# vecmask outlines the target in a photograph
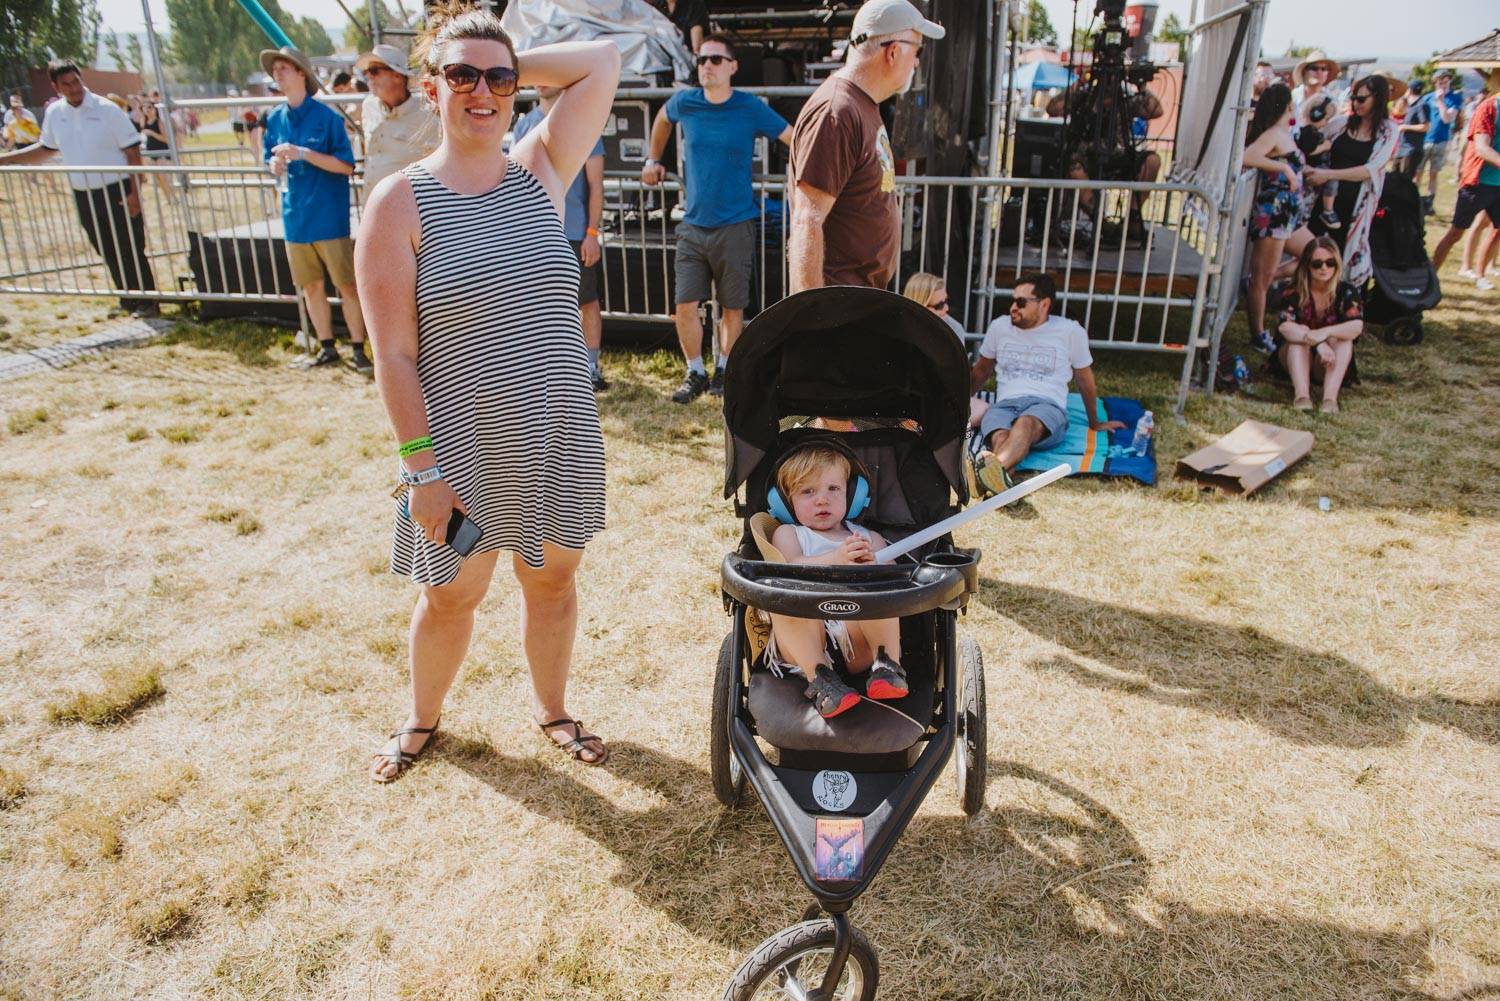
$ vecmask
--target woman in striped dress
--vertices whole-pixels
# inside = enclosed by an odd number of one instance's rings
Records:
[[[412,764],[434,737],[443,701],[469,645],[475,610],[486,592],[501,550],[509,550],[523,597],[523,643],[533,682],[533,720],[547,736],[578,760],[597,765],[608,756],[603,741],[570,717],[564,699],[578,617],[574,576],[587,541],[601,529],[605,510],[603,445],[577,307],[578,264],[560,224],[564,193],[589,155],[609,113],[619,75],[619,51],[609,42],[566,43],[517,54],[494,14],[455,5],[430,13],[423,53],[425,94],[438,110],[444,137],[436,152],[378,184],[367,202],[356,246],[356,267],[375,351],[376,379],[400,448],[407,501],[397,516],[391,568],[422,587],[410,626],[411,708],[408,718],[371,762],[372,779],[390,782]],[[553,112],[507,156],[502,151],[518,85],[564,88]],[[445,544],[446,527],[455,509],[467,514],[484,533],[466,559]]]

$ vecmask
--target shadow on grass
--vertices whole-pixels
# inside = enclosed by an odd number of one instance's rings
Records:
[[[981,576],[981,595],[988,605],[1032,633],[1134,677],[1107,675],[1063,656],[1032,665],[1092,687],[1125,691],[1163,704],[1199,708],[1230,719],[1245,719],[1298,744],[1351,747],[1388,746],[1400,741],[1414,720],[1450,727],[1475,740],[1500,744],[1500,703],[1468,702],[1437,695],[1413,698],[1391,691],[1358,665],[1343,658],[1283,642],[1249,626],[1235,628],[1172,613],[1147,613],[1042,587],[1009,583]]]
[[[852,915],[888,958],[882,977],[893,997],[992,998],[1039,990],[1050,996],[1204,998],[1417,996],[1408,979],[1428,968],[1426,932],[1371,933],[1314,920],[1204,910],[1149,898],[1150,861],[1129,829],[1106,806],[1061,780],[1014,762],[990,761],[991,796],[1014,804],[987,809],[974,819],[921,815],[913,822],[879,879]],[[742,959],[762,938],[796,921],[809,899],[758,803],[727,812],[712,798],[706,773],[678,759],[631,742],[614,742],[609,772],[662,798],[662,805],[643,811],[624,810],[561,767],[500,754],[484,741],[449,737],[437,753],[524,808],[585,833],[619,865],[615,883],[695,936],[721,944]]]

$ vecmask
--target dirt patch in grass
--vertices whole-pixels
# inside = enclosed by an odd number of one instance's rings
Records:
[[[93,726],[108,726],[124,722],[134,714],[162,697],[165,693],[158,666],[121,666],[108,669],[101,678],[102,686],[72,693],[62,700],[47,706],[47,720],[56,723],[83,723]]]
[[[571,763],[530,730],[517,586],[502,570],[479,611],[473,645],[443,713],[444,739],[398,784],[378,788],[364,778],[369,755],[404,715],[406,631],[416,592],[389,572],[391,441],[375,386],[350,372],[294,372],[275,364],[282,332],[265,331],[249,355],[199,333],[7,384],[6,412],[46,408],[73,474],[41,476],[28,449],[0,452],[0,748],[30,793],[0,821],[0,981],[22,996],[391,997],[645,1001],[716,996],[757,942],[796,920],[810,900],[759,804],[725,812],[708,789],[707,732],[712,665],[724,631],[717,567],[741,530],[724,500],[717,403],[671,404],[683,363],[670,353],[606,352],[611,391],[599,397],[609,459],[609,525],[583,560],[570,710],[613,744],[608,768]],[[964,819],[949,775],[937,784],[852,916],[881,952],[883,996],[941,1001],[1013,998],[1306,999],[1479,997],[1500,980],[1500,894],[1494,879],[1500,805],[1500,690],[1497,685],[1500,523],[1490,442],[1500,421],[1500,330],[1493,307],[1449,270],[1424,344],[1403,350],[1361,339],[1361,374],[1337,417],[1292,413],[1280,388],[1258,380],[1255,396],[1193,397],[1184,423],[1158,420],[1161,466],[1251,417],[1314,431],[1312,456],[1250,500],[1227,500],[1166,476],[1156,489],[1082,480],[1036,494],[1034,519],[982,519],[958,539],[984,550],[981,590],[959,627],[985,651],[990,782],[982,811]],[[48,726],[59,692],[99,693],[99,663],[170,664],[172,694],[122,727]],[[1100,388],[1170,413],[1174,365],[1099,351]],[[176,446],[155,429],[200,426],[199,441]]]

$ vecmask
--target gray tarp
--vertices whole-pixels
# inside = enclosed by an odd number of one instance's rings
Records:
[[[695,78],[691,52],[683,43],[680,32],[667,17],[645,0],[512,0],[502,17],[502,23],[520,51],[551,43],[608,38],[621,50],[623,75],[641,77],[669,71],[677,81],[689,82]]]

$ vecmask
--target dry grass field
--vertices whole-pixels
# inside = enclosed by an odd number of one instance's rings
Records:
[[[367,781],[367,755],[401,716],[410,586],[386,573],[391,442],[374,387],[350,372],[290,372],[284,335],[245,326],[181,327],[172,339],[0,387],[0,671],[0,998],[469,998],[595,1001],[714,997],[757,941],[795,920],[808,899],[760,806],[723,812],[708,789],[707,720],[713,658],[725,629],[716,568],[738,529],[719,491],[722,429],[713,402],[668,403],[679,370],[666,353],[612,352],[602,410],[609,452],[610,526],[584,561],[573,710],[614,744],[608,768],[573,764],[529,731],[514,582],[496,579],[433,754],[395,785]],[[879,948],[887,999],[1474,999],[1500,996],[1500,624],[1499,299],[1453,281],[1417,349],[1360,341],[1362,381],[1336,418],[1292,413],[1281,388],[1190,402],[1186,423],[1158,422],[1163,466],[1250,416],[1316,432],[1312,457],[1250,500],[1221,499],[1165,476],[1158,488],[1069,481],[1037,495],[1032,518],[991,517],[960,538],[985,550],[981,592],[962,625],[986,653],[991,782],[984,812],[966,822],[950,781],[938,785],[853,917]],[[1175,373],[1157,363],[1105,354],[1097,367],[1103,392],[1138,395],[1167,413]],[[35,335],[9,299],[6,349]]]

